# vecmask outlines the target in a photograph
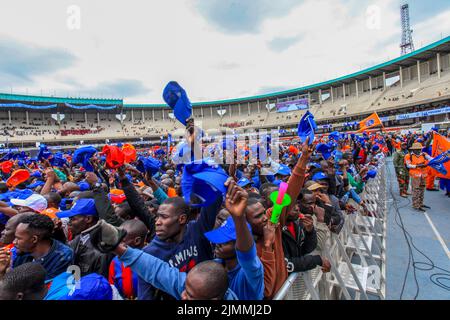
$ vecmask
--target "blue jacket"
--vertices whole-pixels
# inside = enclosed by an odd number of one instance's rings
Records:
[[[204,233],[213,229],[217,213],[222,202],[222,198],[218,197],[217,201],[210,206],[202,209],[200,215],[197,220],[191,221],[187,224],[184,237],[180,243],[168,242],[163,241],[156,237],[142,250],[168,263],[172,267],[176,267],[182,272],[187,272],[200,262],[213,259],[213,255],[212,248]],[[156,291],[153,286],[146,282],[139,276],[138,287],[138,300],[148,300],[159,299],[156,296]]]
[[[134,249],[129,247],[119,259],[119,260],[123,262],[126,267],[131,267],[132,271],[137,273],[139,277],[150,283],[155,287],[169,294],[179,300],[181,299],[181,295],[185,288],[186,276],[187,276],[185,272],[180,272],[176,267],[172,267],[167,263],[157,258],[138,249]],[[225,300],[237,300],[237,295],[231,290],[229,288],[225,295]]]
[[[48,253],[44,256],[36,260],[29,254],[18,254],[16,258],[13,263],[13,267],[16,267],[24,263],[29,262],[36,262],[41,264],[45,269],[47,273],[46,280],[50,280],[57,276],[66,271],[68,267],[72,264],[73,258],[74,257],[73,250],[59,241],[52,239],[52,245]]]
[[[238,264],[232,271],[228,271],[229,287],[236,295],[239,300],[262,300],[264,296],[264,269],[262,264],[257,255],[255,243],[248,252],[242,252],[236,249]]]

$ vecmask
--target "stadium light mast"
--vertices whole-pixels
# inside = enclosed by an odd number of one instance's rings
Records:
[[[413,31],[410,26],[409,4],[406,3],[401,6],[401,17],[402,33],[402,37],[400,46],[401,50],[401,55],[404,55],[409,53],[415,50],[414,47],[412,36]]]

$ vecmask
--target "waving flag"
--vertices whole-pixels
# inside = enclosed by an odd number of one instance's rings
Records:
[[[428,165],[443,175],[447,175],[448,172],[447,171],[444,165],[446,163],[449,161],[450,161],[450,151],[447,151],[437,156],[430,161]]]
[[[186,120],[191,117],[192,111],[192,106],[186,93],[184,89],[175,81],[171,81],[165,86],[163,93],[163,98],[166,103],[170,106],[170,108],[174,110],[174,114],[177,120],[181,122],[186,127]]]
[[[433,134],[432,155],[435,159],[444,154],[447,154],[447,157],[450,149],[450,140],[449,140],[445,137],[435,132]],[[450,179],[450,163],[449,161],[444,161],[440,163],[445,169],[446,173],[445,174],[440,171],[435,168],[436,167],[430,166],[438,172],[437,177],[448,179]],[[444,159],[440,160],[445,160],[445,156],[444,155]],[[438,165],[439,167],[439,163],[438,161]]]
[[[375,111],[374,113],[365,119],[360,122],[359,123],[360,128],[358,132],[361,132],[367,129],[372,128],[378,126],[383,126],[383,125],[377,113]]]
[[[305,142],[305,141],[308,136],[310,137],[309,141],[309,145],[313,144],[314,136],[314,131],[317,130],[317,126],[315,122],[313,114],[308,111],[303,115],[298,125],[298,135],[302,143]]]

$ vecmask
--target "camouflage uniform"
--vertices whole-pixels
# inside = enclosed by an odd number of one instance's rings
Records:
[[[395,170],[399,186],[400,195],[406,194],[408,189],[410,179],[408,170],[406,167],[404,159],[406,154],[403,150],[399,149],[393,155],[393,163]]]
[[[425,178],[423,177],[420,177],[416,178],[412,178],[412,204],[413,208],[421,208],[423,205],[424,200],[425,184]]]

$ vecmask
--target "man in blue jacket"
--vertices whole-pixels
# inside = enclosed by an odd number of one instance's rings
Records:
[[[39,214],[33,214],[23,219],[16,229],[14,244],[20,253],[15,260],[13,264],[14,268],[26,262],[35,262],[40,264],[46,269],[46,280],[49,280],[67,270],[68,266],[72,265],[73,257],[73,252],[71,248],[56,240],[51,238],[54,227],[53,221],[47,216]]]

